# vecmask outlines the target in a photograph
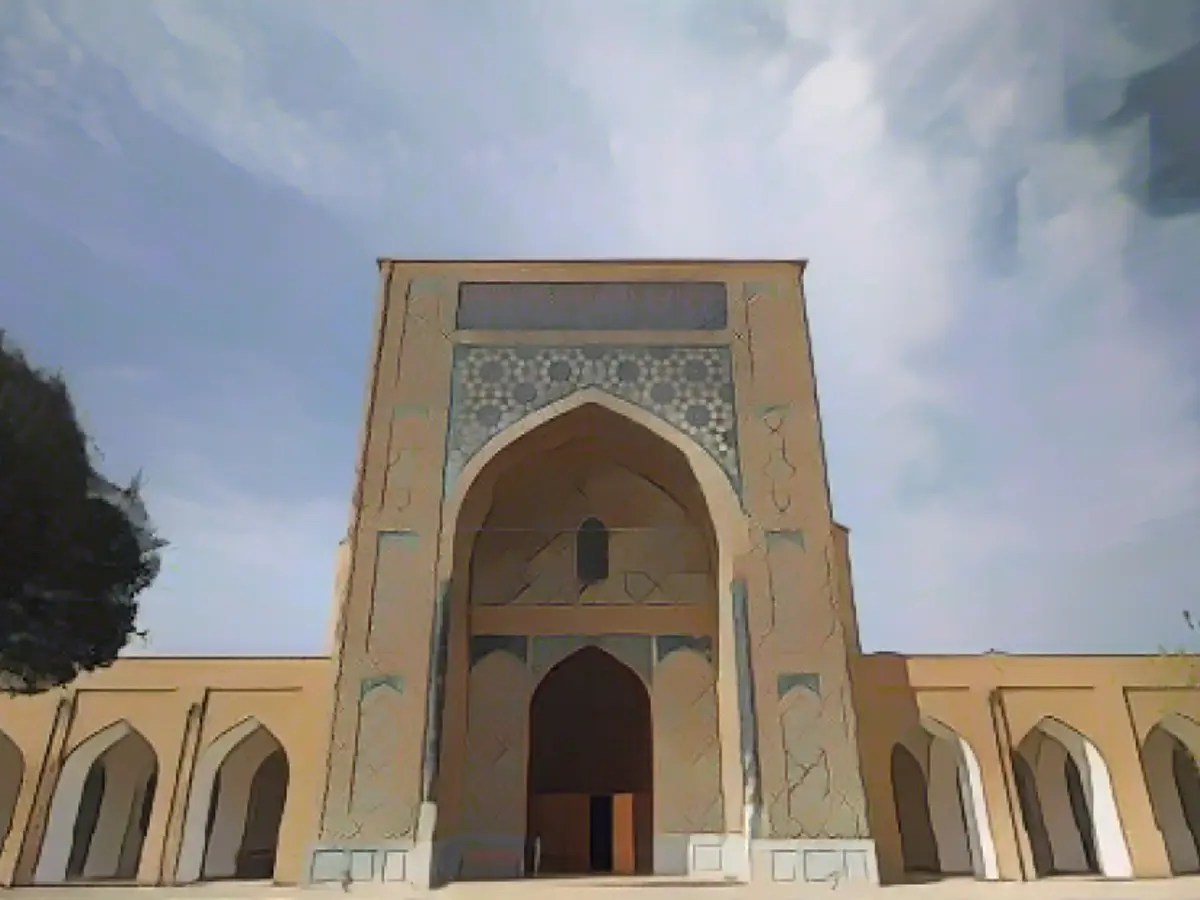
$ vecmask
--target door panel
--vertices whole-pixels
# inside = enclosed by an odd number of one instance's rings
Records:
[[[618,794],[613,797],[613,874],[631,875],[636,873],[636,859],[634,801],[634,794]]]
[[[590,796],[583,794],[543,794],[532,797],[530,831],[533,838],[541,838],[540,872],[557,874],[586,873],[589,867],[590,849],[589,819],[590,815]]]

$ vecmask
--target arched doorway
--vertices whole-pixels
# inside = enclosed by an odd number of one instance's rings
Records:
[[[122,720],[94,734],[72,751],[59,775],[34,882],[48,884],[76,881],[135,880],[158,784],[158,766],[155,752],[143,736]]]
[[[1036,874],[1040,877],[1065,874],[1100,874],[1110,877],[1132,877],[1132,867],[1107,767],[1094,745],[1075,730],[1055,719],[1045,718],[1028,733],[1015,750],[1013,761],[1019,803],[1031,846]]]
[[[727,567],[747,538],[728,479],[710,455],[646,411],[588,389],[530,415],[501,434],[466,465],[447,501],[441,565],[448,573],[444,734],[438,778],[436,840],[454,848],[447,868],[455,879],[508,878],[565,868],[550,845],[536,861],[531,838],[543,830],[530,799],[540,793],[529,783],[532,692],[580,663],[566,660],[582,646],[595,646],[630,668],[635,681],[646,685],[667,654],[659,655],[658,636],[694,635],[700,660],[662,683],[669,696],[707,696],[707,682],[713,682],[711,716],[703,705],[668,735],[662,731],[671,703],[652,703],[656,770],[652,778],[648,746],[645,760],[646,781],[653,780],[657,797],[621,795],[612,800],[614,827],[633,816],[633,844],[614,842],[611,870],[685,872],[692,863],[690,834],[728,834],[741,825],[742,779],[733,730],[719,731],[714,665],[723,586],[732,579]],[[663,772],[662,763],[682,758],[698,770],[693,777]],[[594,868],[589,849],[574,852],[573,872]],[[652,847],[655,832],[675,839]],[[602,798],[595,815],[608,815]],[[595,862],[606,863],[602,847]]]
[[[978,761],[970,745],[952,729],[935,720],[923,718],[907,738],[894,746],[892,765],[893,791],[906,871],[918,877],[972,875],[980,879],[998,879],[998,867]]]
[[[534,856],[530,868],[544,874],[636,873],[652,871],[653,752],[650,700],[642,679],[603,650],[587,646],[552,668],[535,691],[531,704],[528,774],[528,838]]]
[[[1162,835],[1173,875],[1200,872],[1200,772],[1192,748],[1200,745],[1200,724],[1173,714],[1154,727],[1147,736],[1143,746],[1142,759],[1143,770],[1157,825]]]
[[[248,719],[216,738],[201,755],[196,766],[185,822],[176,882],[229,879],[252,880],[273,878],[277,844],[289,785],[289,766],[285,750],[273,734],[254,719]]]

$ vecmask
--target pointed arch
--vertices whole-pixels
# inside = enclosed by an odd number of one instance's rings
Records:
[[[750,548],[750,535],[739,497],[728,475],[708,452],[676,427],[641,407],[595,388],[584,388],[531,413],[491,438],[466,463],[454,484],[449,486],[443,520],[459,524],[465,501],[491,462],[510,446],[541,427],[574,411],[590,405],[605,409],[652,433],[683,455],[691,468],[705,501],[708,516],[716,531],[722,559],[721,570],[722,583],[728,583],[732,575],[732,559]],[[453,569],[456,548],[452,529],[446,529],[442,536],[444,544],[440,556],[445,567],[441,577],[447,577]]]
[[[1200,753],[1200,722],[1190,717],[1177,713],[1170,713],[1162,718],[1155,727],[1162,728],[1195,753]]]
[[[12,824],[25,773],[25,759],[21,750],[8,734],[0,729],[0,847],[3,847]]]
[[[637,644],[599,637],[588,636],[564,643],[538,654],[531,667],[532,678],[531,697],[551,673],[568,660],[585,650],[593,650],[604,654],[619,666],[630,671],[640,679],[647,691],[651,690],[652,680],[651,664],[648,653],[645,659],[639,659],[636,652]]]
[[[1132,878],[1133,869],[1108,767],[1096,746],[1079,731],[1056,718],[1046,716],[1030,730],[1017,746],[1016,752],[1027,766],[1028,773],[1018,781],[1023,793],[1021,804],[1031,840],[1044,832],[1045,847],[1035,857],[1048,857],[1050,869],[1038,875],[1066,873],[1093,872],[1112,878]]]
[[[606,580],[609,574],[609,531],[603,522],[595,517],[589,517],[580,524],[576,534],[575,559],[577,580],[584,585],[592,584]]]
[[[1171,714],[1156,724],[1147,735],[1143,743],[1141,757],[1143,771],[1156,823],[1163,837],[1172,874],[1189,874],[1200,872],[1200,769],[1197,765],[1197,753],[1200,749],[1200,723],[1178,714]]]
[[[750,527],[733,480],[712,455],[684,432],[643,408],[594,388],[585,388],[530,413],[489,439],[444,486],[444,501],[439,540],[437,583],[446,587],[445,627],[452,633],[467,626],[472,594],[472,555],[498,492],[503,490],[507,474],[535,453],[587,434],[597,434],[619,452],[633,447],[639,454],[633,462],[667,478],[685,512],[701,529],[710,565],[703,576],[705,590],[711,591],[717,615],[716,643],[733,641],[737,632],[733,614],[733,588],[736,574],[735,561],[746,557],[751,547]],[[739,753],[741,722],[733,705],[723,703],[718,708],[723,832],[742,832],[745,790]],[[433,708],[445,708],[446,719],[468,731],[466,697],[441,686],[425,700]],[[732,680],[735,662],[731,642],[714,654],[721,679]],[[426,739],[434,760],[439,759],[441,735],[436,717],[427,717]],[[446,669],[454,671],[456,649],[447,650]],[[646,656],[644,682],[649,679],[650,655]],[[653,823],[637,834],[649,833]]]
[[[175,882],[189,883],[204,879],[246,875],[243,859],[246,840],[251,837],[264,846],[254,848],[255,852],[270,855],[270,867],[273,872],[274,855],[288,784],[288,767],[286,750],[271,730],[254,717],[248,717],[216,737],[199,755],[192,778]],[[265,806],[255,805],[263,802],[263,791],[272,794]],[[261,871],[266,864],[257,860],[254,865]],[[264,788],[264,778],[271,783]]]
[[[119,720],[92,734],[69,753],[56,783],[34,880],[38,884],[62,883],[70,877],[107,878],[135,878],[150,813],[157,790],[158,762],[154,747],[125,720]],[[80,821],[81,812],[86,812],[88,821]]]
[[[604,650],[590,645],[573,652],[550,669],[535,690],[530,705],[528,776],[528,826],[530,845],[539,845],[542,871],[565,873],[604,871],[632,874],[652,870],[653,727],[649,692],[638,674]],[[607,827],[595,832],[596,802],[607,803]]]

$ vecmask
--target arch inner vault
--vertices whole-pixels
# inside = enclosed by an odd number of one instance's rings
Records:
[[[706,451],[645,410],[594,390],[585,390],[531,414],[486,445],[468,462],[447,504],[442,560],[451,570],[445,732],[439,792],[438,836],[462,848],[457,877],[491,877],[541,873],[688,871],[691,835],[741,833],[744,791],[737,706],[718,702],[719,679],[734,681],[732,635],[728,593],[734,555],[744,543],[745,524],[727,475]],[[664,760],[686,759],[696,766],[692,795],[678,789],[676,772],[658,792],[657,775]],[[655,684],[657,666],[678,648],[694,650],[696,660]],[[484,663],[496,651],[508,656],[510,664]],[[681,719],[675,708],[689,704],[695,712]],[[673,745],[691,741],[690,753]]]

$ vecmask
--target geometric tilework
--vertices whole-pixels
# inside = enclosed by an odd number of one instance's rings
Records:
[[[467,462],[490,438],[534,411],[584,388],[596,388],[648,410],[688,435],[715,458],[736,486],[740,483],[731,355],[728,347],[601,346],[565,347],[532,346],[506,347],[460,345],[455,347],[445,483],[447,494]]]

